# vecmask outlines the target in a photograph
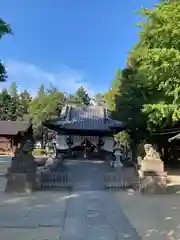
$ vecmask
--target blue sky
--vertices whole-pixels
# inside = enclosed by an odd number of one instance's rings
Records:
[[[9,79],[3,86],[4,87],[15,81],[21,90],[25,88],[34,93],[42,82],[47,86],[51,82],[61,90],[68,92],[74,92],[79,86],[84,85],[88,90],[90,94],[101,91],[106,91],[110,86],[115,74],[117,68],[123,68],[125,65],[126,58],[133,45],[138,39],[138,29],[135,25],[139,22],[139,16],[134,12],[142,7],[151,7],[159,0],[56,0],[1,0],[0,16],[7,22],[11,24],[14,34],[13,36],[7,36],[0,41],[0,47],[1,57],[7,66]]]

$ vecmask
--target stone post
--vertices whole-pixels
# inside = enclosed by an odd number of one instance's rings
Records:
[[[15,154],[12,160],[11,166],[8,170],[7,177],[7,181],[5,191],[8,192],[32,192],[36,187],[36,164],[32,155],[33,145],[33,140],[31,139],[26,139],[26,141],[25,142],[20,144],[20,146],[16,148]]]

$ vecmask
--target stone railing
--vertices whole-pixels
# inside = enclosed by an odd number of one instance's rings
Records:
[[[70,173],[62,172],[41,172],[37,174],[36,183],[37,189],[57,188],[71,188],[72,185],[71,180],[71,175]]]
[[[138,175],[136,171],[133,167],[121,167],[123,168],[119,168],[118,171],[112,172],[105,174],[104,179],[104,184],[105,188],[117,188],[124,189],[131,188],[136,189],[138,188],[139,180]]]

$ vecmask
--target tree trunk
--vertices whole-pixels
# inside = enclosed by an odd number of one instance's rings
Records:
[[[41,146],[43,150],[45,148],[44,143],[44,136],[43,127],[41,125]]]
[[[131,144],[132,156],[132,161],[133,163],[137,163],[137,145],[133,140]]]

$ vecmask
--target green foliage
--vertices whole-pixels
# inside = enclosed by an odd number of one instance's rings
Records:
[[[8,34],[12,34],[12,31],[9,24],[7,24],[1,17],[0,20],[0,40],[4,35]]]
[[[42,83],[39,89],[37,94],[33,99],[30,93],[26,90],[19,92],[17,86],[14,81],[9,88],[10,89],[5,89],[0,92],[0,120],[31,120],[33,126],[36,139],[42,140],[43,136],[45,138],[44,130],[41,123],[48,119],[58,117],[60,114],[62,107],[67,103],[69,98],[76,100],[76,105],[79,98],[79,104],[89,104],[90,99],[83,87],[77,90],[76,95],[70,95],[66,96],[64,93],[59,91],[56,87],[51,84],[47,90]]]
[[[17,87],[15,83],[13,83],[10,87],[10,89],[4,89],[0,94],[0,120],[23,120],[25,115],[27,115],[28,111],[27,112],[28,106],[28,105],[31,100],[30,94],[25,90],[25,91],[19,94],[17,90]]]
[[[1,92],[0,97],[0,120],[12,120],[11,109],[10,110],[11,102],[11,97],[6,89],[5,89]]]
[[[50,86],[46,91],[43,85],[40,86],[38,93],[36,97],[32,99],[30,94],[27,90],[21,91],[23,92],[18,92],[17,88],[16,83],[12,83],[9,89],[4,89],[0,94],[0,120],[32,120],[32,121],[36,135],[42,137],[42,122],[47,119],[54,117],[59,116],[61,109],[65,102],[65,97],[63,93],[59,91],[54,87]]]
[[[131,140],[129,134],[125,131],[123,131],[119,133],[115,136],[116,141],[120,142],[121,144],[122,145],[126,147],[129,147],[131,143]]]
[[[10,26],[6,23],[5,22],[1,17],[0,19],[0,40],[4,35],[8,34],[12,34],[12,32]],[[7,74],[6,75],[6,70],[1,60],[0,61],[0,80],[1,82],[6,80]]]
[[[89,96],[87,92],[83,86],[79,87],[81,88],[78,88],[76,92],[74,93],[76,94],[68,94],[66,97],[66,103],[72,105],[76,106],[83,105],[89,105],[90,103],[91,98]]]
[[[119,68],[116,73],[116,77],[115,78],[112,82],[112,86],[106,94],[104,94],[104,98],[107,105],[110,111],[114,111],[116,107],[116,98],[120,93],[119,91],[121,87],[121,78],[122,74]]]
[[[32,100],[32,98],[30,94],[27,90],[25,90],[19,94],[19,103],[20,103],[18,111],[20,112],[17,114],[21,116],[21,119],[25,120],[29,119],[28,112],[29,105]]]
[[[136,61],[138,67],[136,77],[139,77],[142,88],[142,93],[145,98],[145,100],[142,105],[142,113],[147,117],[147,128],[151,131],[161,128],[171,127],[178,123],[180,114],[179,109],[179,94],[180,76],[179,72],[180,64],[180,30],[178,24],[180,20],[180,2],[176,1],[170,4],[158,4],[154,10],[143,9],[140,13],[148,19],[142,26],[143,28],[140,34],[140,40],[129,59],[131,62],[131,58],[134,54]]]
[[[149,48],[165,48],[169,49],[174,48],[179,50],[180,46],[180,38],[179,40],[180,32],[179,26],[180,16],[180,2],[174,2],[176,3],[168,4],[162,4],[156,5],[156,8],[152,10],[146,9],[141,9],[140,14],[144,17],[146,21],[139,25],[142,29],[140,33],[140,40],[135,49],[138,48],[142,47]]]
[[[87,92],[83,86],[79,88],[78,88],[75,94],[75,100],[81,104],[82,105],[88,105],[90,104],[90,100],[91,100]]]
[[[172,3],[179,2],[180,0],[162,0],[159,2],[164,3],[171,4]]]
[[[42,122],[48,119],[59,116],[60,113],[65,101],[65,97],[63,93],[58,91],[57,89],[51,86],[51,88],[46,90],[45,89],[43,85],[41,85],[38,92],[37,96],[31,101],[29,105],[28,112],[29,116],[32,121],[36,135],[41,135],[42,133]]]
[[[165,3],[157,4],[154,9],[141,9],[140,14],[146,19],[139,25],[141,28],[139,41],[135,46],[128,56],[126,68],[122,70],[111,88],[105,96],[110,110],[114,112],[114,116],[118,119],[126,122],[137,140],[144,139],[148,132],[170,128],[179,124],[180,120],[180,51],[180,30],[179,26],[180,18],[180,1],[170,1]]]

